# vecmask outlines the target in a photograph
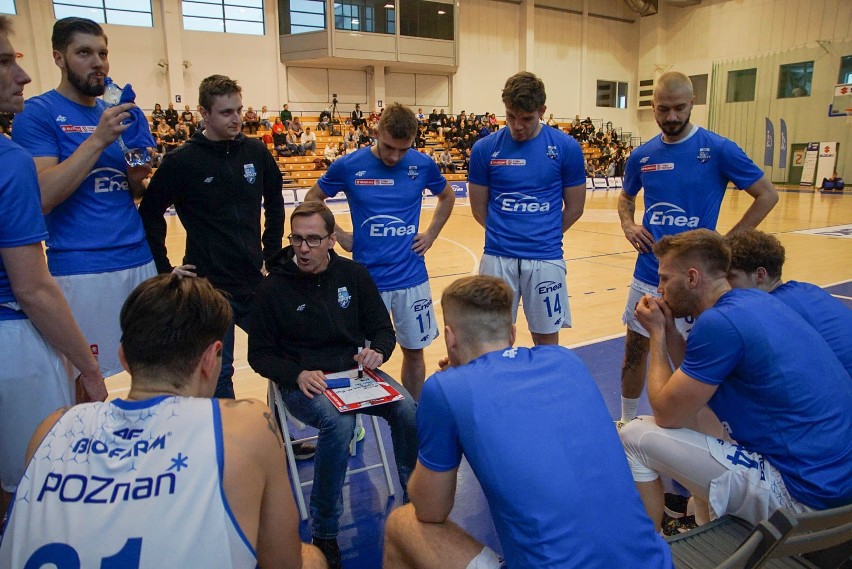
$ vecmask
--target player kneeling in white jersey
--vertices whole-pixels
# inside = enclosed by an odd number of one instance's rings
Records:
[[[281,438],[269,408],[257,400],[212,400],[221,365],[222,340],[233,316],[229,303],[206,279],[162,275],[145,281],[128,296],[120,315],[122,335],[119,357],[132,378],[128,397],[105,403],[90,403],[56,411],[38,427],[28,449],[28,467],[16,495],[0,550],[1,567],[25,567],[46,565],[86,567],[113,566],[145,568],[176,567],[230,568],[235,567],[326,568],[321,552],[299,541],[297,516],[287,477]]]

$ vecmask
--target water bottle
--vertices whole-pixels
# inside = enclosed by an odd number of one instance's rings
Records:
[[[137,148],[131,149],[127,147],[123,139],[122,135],[118,135],[117,141],[127,164],[132,167],[139,166],[150,163],[150,156],[146,148]],[[104,101],[113,106],[119,104],[122,92],[122,90],[109,76],[105,80],[105,89],[103,97]]]

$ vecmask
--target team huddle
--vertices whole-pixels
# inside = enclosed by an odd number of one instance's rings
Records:
[[[205,126],[164,158],[158,170],[126,164],[117,138],[128,128],[133,102],[109,106],[100,99],[109,70],[107,37],[95,21],[69,17],[55,22],[52,41],[60,86],[24,102],[23,88],[31,80],[18,64],[9,19],[0,16],[0,111],[16,113],[12,140],[0,139],[0,344],[9,360],[0,375],[0,481],[11,502],[0,548],[0,567],[80,566],[341,568],[339,533],[350,441],[359,434],[354,413],[340,413],[326,396],[326,374],[361,367],[380,373],[404,398],[362,410],[388,421],[403,498],[385,526],[384,567],[458,568],[673,567],[671,552],[660,533],[664,508],[662,475],[679,483],[692,495],[698,525],[730,513],[756,524],[781,506],[797,514],[852,504],[852,437],[838,435],[852,432],[852,311],[814,284],[781,280],[785,249],[775,237],[755,229],[779,200],[772,184],[735,143],[689,122],[694,98],[689,77],[673,71],[660,76],[653,91],[654,114],[661,131],[628,158],[618,209],[621,227],[637,258],[623,319],[627,329],[622,375],[622,415],[614,425],[591,373],[572,351],[559,346],[559,329],[572,326],[562,237],[583,215],[586,187],[584,156],[576,140],[541,121],[547,108],[544,82],[528,71],[511,76],[502,91],[507,126],[475,143],[470,156],[469,199],[473,217],[486,231],[479,274],[458,279],[442,293],[443,327],[437,318],[424,259],[452,214],[456,196],[433,159],[413,147],[420,123],[410,108],[393,103],[380,116],[375,143],[335,160],[290,215],[287,242],[281,171],[263,142],[242,135],[242,90],[234,79],[214,74],[199,84],[199,109]],[[234,398],[234,326],[248,332],[248,364],[278,390],[290,416],[319,430],[315,448],[302,444],[303,456],[315,456],[310,505],[312,545],[301,543],[278,421],[285,420],[259,401]],[[483,488],[503,550],[500,556],[449,519],[463,456]],[[714,231],[729,183],[753,199],[725,237]],[[173,206],[187,234],[181,264],[169,262],[163,213]],[[343,193],[348,202],[353,230],[342,230],[324,201]],[[104,379],[125,369],[132,379],[126,396],[108,402]],[[424,349],[442,335],[448,354],[428,380]],[[515,347],[515,321],[522,301],[534,347]],[[399,382],[380,371],[398,346],[403,356]],[[437,198],[431,222],[422,229],[420,215],[424,189]],[[646,388],[653,415],[636,417],[639,397]],[[595,521],[603,509],[614,532],[601,532]],[[646,210],[636,222],[636,199],[642,191]],[[540,451],[524,452],[531,439]]]

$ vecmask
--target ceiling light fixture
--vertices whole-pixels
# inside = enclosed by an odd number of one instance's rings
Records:
[[[447,13],[443,10],[438,10],[438,12],[436,12],[440,15],[443,15]]]

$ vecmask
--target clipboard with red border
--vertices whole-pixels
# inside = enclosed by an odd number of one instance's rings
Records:
[[[325,395],[339,412],[348,412],[401,400],[406,398],[382,378],[382,374],[373,370],[363,369],[363,379],[357,379],[357,368],[348,372],[351,382],[350,388],[326,389]],[[351,394],[360,389],[363,390],[367,381],[371,381],[375,384],[370,386],[373,397],[361,400],[351,398]],[[375,391],[381,391],[380,395],[376,398]]]

